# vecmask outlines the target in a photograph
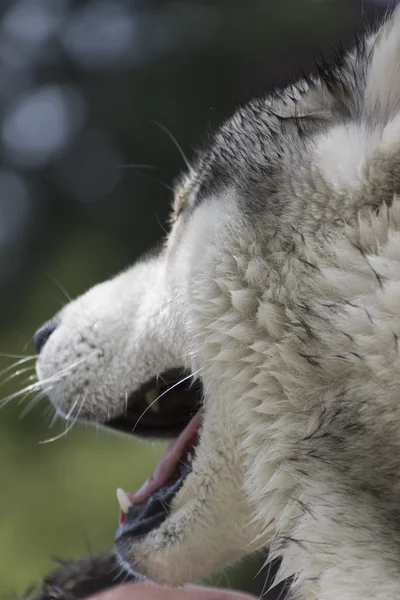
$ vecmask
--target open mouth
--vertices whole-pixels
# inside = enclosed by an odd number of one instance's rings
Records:
[[[129,492],[119,489],[117,495],[121,508],[118,531],[116,537],[117,546],[128,538],[143,536],[159,526],[169,515],[172,501],[192,469],[192,463],[202,424],[202,413],[203,391],[200,381],[193,382],[193,377],[179,370],[174,370],[158,376],[147,383],[129,397],[123,414],[105,423],[106,426],[122,432],[152,439],[173,439],[153,473],[137,493]]]
[[[169,439],[176,438],[185,428],[191,419],[197,412],[202,404],[202,387],[200,381],[194,381],[192,376],[179,369],[175,369],[158,375],[128,397],[124,413],[117,417],[105,423],[106,426],[126,433],[141,437],[157,439]]]

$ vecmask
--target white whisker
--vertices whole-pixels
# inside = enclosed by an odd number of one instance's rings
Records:
[[[150,119],[150,123],[151,122],[160,128],[168,136],[175,146],[180,154],[189,172],[193,171],[192,167],[181,146],[178,142],[177,140],[170,130],[165,126],[156,120],[152,119]]]
[[[36,373],[33,373],[33,374],[26,378],[23,383],[25,383],[29,381],[31,381],[35,379],[37,379],[37,377]]]
[[[37,377],[35,373],[26,378],[20,383],[24,385],[26,384],[30,381],[31,381],[35,380],[37,383]],[[21,401],[22,400],[19,400],[19,404]]]
[[[29,390],[22,398],[18,399],[17,405],[21,405],[28,396],[36,391],[37,390]],[[42,391],[40,387],[37,391],[40,392]],[[46,394],[45,391],[44,393]]]
[[[75,425],[78,419],[86,399],[86,393],[82,400],[80,407],[77,412],[73,420],[66,426],[65,430],[58,435],[48,439],[38,442],[43,445],[54,442],[66,436],[71,430]],[[71,414],[75,406],[77,401],[76,401],[71,409],[68,414]]]
[[[128,392],[125,392],[124,404],[125,408],[124,410],[124,414],[126,417],[128,410]]]
[[[2,381],[0,385],[2,386],[4,385],[13,379],[27,372],[35,370],[35,366],[30,366],[22,369],[18,369],[13,373],[7,377]]]
[[[14,368],[15,368],[29,361],[30,360],[36,359],[38,357],[35,355],[31,356],[29,356],[16,361],[1,371],[0,372],[0,377],[1,377],[6,373]]]
[[[21,420],[27,416],[40,401],[46,397],[46,393],[42,391],[29,401],[27,405],[22,411],[19,417],[20,421]]]
[[[39,354],[32,355],[14,354],[0,353],[0,357],[5,358],[14,358],[21,359],[28,358],[38,358]]]
[[[75,421],[71,421],[73,422],[69,423],[65,430],[58,435],[48,439],[39,441],[39,444],[43,445],[45,444],[52,443],[59,440],[67,435],[70,430],[74,427],[75,423]]]
[[[68,302],[72,302],[72,298],[71,296],[66,290],[62,284],[51,275],[47,273],[46,274],[47,278],[58,287],[58,288],[64,295]]]
[[[60,416],[56,409],[54,412],[54,414],[49,425],[49,429],[52,429],[55,424],[60,418]]]
[[[11,401],[21,396],[28,395],[30,392],[37,391],[42,388],[38,382],[34,382],[36,383],[31,384],[20,390],[11,394],[7,397],[1,400],[0,405],[1,409],[5,406]]]
[[[152,402],[151,402],[141,414],[137,420],[132,430],[133,434],[138,424],[143,417],[159,399],[161,399],[164,395],[189,379],[194,378],[202,369],[198,369],[196,372],[192,373],[185,377],[180,380],[165,390]],[[156,379],[159,377],[158,375]]]
[[[32,391],[37,391],[50,383],[57,383],[61,378],[63,376],[69,373],[73,368],[89,359],[97,351],[95,350],[88,355],[76,361],[50,377],[33,383],[1,400],[0,403],[0,408],[4,407],[11,401],[23,395]]]
[[[68,413],[65,415],[65,419],[67,422],[70,418],[77,404],[78,400],[76,399]],[[83,400],[84,402],[84,399]]]

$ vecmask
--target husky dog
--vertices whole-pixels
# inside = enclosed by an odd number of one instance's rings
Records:
[[[35,341],[40,353],[37,365],[38,378],[58,413],[69,420],[83,420],[143,437],[174,439],[154,473],[137,493],[118,491],[121,513],[115,551],[119,566],[132,576],[176,585],[195,580],[258,549],[270,547],[270,559],[282,559],[276,582],[290,580],[289,597],[298,600],[395,600],[400,595],[400,6],[375,33],[366,37],[332,67],[321,67],[319,75],[241,107],[215,134],[210,149],[196,158],[176,188],[171,229],[162,250],[76,299],[36,333]]]

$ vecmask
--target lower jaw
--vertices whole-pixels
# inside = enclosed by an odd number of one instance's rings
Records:
[[[191,467],[183,462],[179,468],[179,472],[162,486],[149,495],[141,502],[132,504],[122,520],[116,534],[115,541],[117,544],[126,537],[130,540],[140,539],[153,531],[157,528],[167,519],[171,512],[172,503],[174,498],[182,486],[187,476],[191,471]]]
[[[120,522],[115,539],[116,549],[124,563],[132,564],[132,547],[144,541],[147,536],[158,529],[170,515],[172,510],[173,500],[184,484],[185,480],[192,470],[192,463],[199,437],[199,433],[203,420],[203,413],[200,409],[173,443],[168,448],[161,459],[154,473],[136,493],[126,493],[121,490],[122,496]],[[124,500],[130,506],[123,506]],[[141,573],[140,569],[134,569],[137,573]]]

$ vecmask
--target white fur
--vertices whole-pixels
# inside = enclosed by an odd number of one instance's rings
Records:
[[[38,374],[58,410],[98,422],[123,411],[125,397],[152,376],[179,365],[198,373],[205,390],[205,418],[192,472],[175,499],[171,515],[159,528],[134,544],[124,559],[152,579],[176,584],[195,579],[260,547],[271,546],[271,556],[283,557],[279,578],[293,576],[292,595],[303,600],[394,600],[400,596],[400,246],[400,125],[400,8],[385,25],[365,42],[365,49],[348,55],[341,75],[350,91],[332,90],[319,81],[293,90],[281,106],[276,98],[264,102],[274,109],[264,117],[282,137],[270,144],[271,159],[261,151],[257,119],[236,117],[223,126],[215,141],[217,150],[196,167],[204,175],[224,149],[231,150],[237,176],[246,182],[246,165],[277,160],[280,168],[277,186],[268,188],[268,180],[252,181],[251,200],[244,194],[241,180],[228,181],[195,208],[190,207],[199,185],[196,176],[188,188],[187,206],[173,227],[164,251],[158,257],[144,261],[68,305],[60,315],[61,323],[45,345],[38,362]],[[306,142],[281,118],[291,114],[321,114],[324,125],[308,124]],[[247,139],[255,130],[257,143],[249,144]],[[261,195],[266,204],[254,208]],[[269,205],[269,193],[274,195],[275,204]]]

